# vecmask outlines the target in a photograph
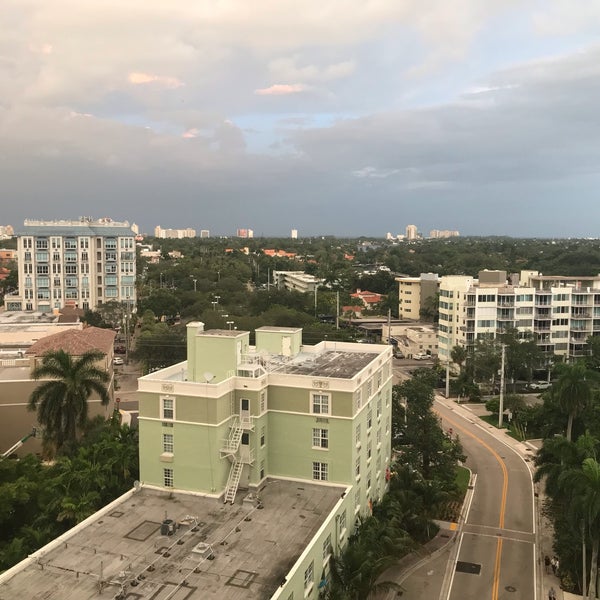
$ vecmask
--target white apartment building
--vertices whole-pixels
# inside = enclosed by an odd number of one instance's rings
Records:
[[[481,271],[478,279],[467,276],[449,276],[441,278],[440,289],[438,348],[440,360],[446,361],[453,346],[472,347],[476,340],[486,337],[494,338],[502,332],[513,328],[524,334],[529,333],[534,335],[538,345],[545,353],[574,358],[584,355],[587,337],[600,334],[600,276],[586,277],[544,276],[535,271],[522,271],[507,278],[506,271]]]
[[[272,274],[274,285],[281,289],[286,289],[290,291],[297,291],[302,293],[313,292],[317,289],[318,285],[322,284],[324,280],[315,277],[302,271],[273,271]]]
[[[196,237],[196,230],[191,228],[179,229],[164,229],[160,226],[155,226],[154,233],[155,237],[165,239],[176,239],[191,238]]]
[[[128,222],[115,222],[109,219],[92,220],[87,217],[77,221],[44,221],[26,220],[22,231],[18,233],[18,270],[19,294],[5,296],[5,308],[10,311],[30,311],[51,312],[66,307],[89,309],[110,301],[127,302],[133,305],[136,301],[135,277],[136,273],[134,235]]]

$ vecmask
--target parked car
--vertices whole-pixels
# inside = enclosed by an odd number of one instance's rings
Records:
[[[431,359],[431,356],[425,353],[420,353],[413,355],[413,359],[418,360],[427,360]]]
[[[533,390],[545,390],[551,387],[551,383],[550,383],[546,381],[536,381],[531,383],[530,382],[529,388]]]
[[[113,365],[123,365],[124,363],[124,359],[121,357],[116,356],[116,357],[113,358]]]
[[[125,354],[126,352],[126,347],[122,345],[117,345],[119,346],[115,346],[114,351],[115,354]]]

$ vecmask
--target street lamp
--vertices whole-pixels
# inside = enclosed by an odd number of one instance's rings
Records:
[[[194,292],[197,292],[197,279],[195,278],[191,279],[193,280],[194,288]]]
[[[226,324],[228,325],[228,329],[231,330],[232,330],[232,327],[234,323],[234,321],[227,321]]]

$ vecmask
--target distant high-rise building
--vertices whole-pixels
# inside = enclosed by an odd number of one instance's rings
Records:
[[[18,232],[18,270],[19,292],[17,296],[6,296],[5,303],[7,310],[19,310],[49,312],[66,307],[92,309],[101,304],[112,301],[136,303],[135,277],[136,270],[134,235],[128,222],[115,222],[110,219],[93,220],[86,217],[76,221],[44,221],[26,220],[22,231]]]
[[[453,230],[431,230],[429,237],[433,239],[456,237],[460,236],[459,231]]]
[[[418,230],[416,225],[408,225],[406,228],[406,239],[411,240],[416,240],[418,237]]]
[[[174,239],[191,238],[196,236],[196,230],[191,228],[181,229],[164,229],[160,226],[156,226],[154,231],[155,233],[155,237],[160,238],[167,239],[165,238]]]
[[[240,228],[241,229],[237,229],[236,235],[240,238],[253,238],[254,234],[253,230],[252,229]]]
[[[206,229],[204,229],[200,231],[200,238],[210,238],[210,231]]]
[[[135,235],[139,235],[139,226],[135,223],[133,223],[131,227],[131,229]]]
[[[296,229],[292,229],[291,232],[291,239],[297,239],[298,237],[298,230]]]

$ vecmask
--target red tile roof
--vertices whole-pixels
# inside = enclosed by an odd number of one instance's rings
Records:
[[[73,356],[82,356],[86,351],[98,350],[106,354],[111,354],[116,334],[113,330],[94,327],[87,327],[82,330],[77,330],[71,329],[51,335],[41,339],[28,348],[26,354],[30,355],[39,356],[51,351],[63,350]]]

